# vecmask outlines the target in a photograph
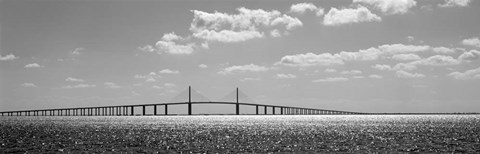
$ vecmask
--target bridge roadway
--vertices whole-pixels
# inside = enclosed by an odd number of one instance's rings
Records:
[[[135,107],[141,107],[142,111],[140,115],[146,115],[146,107],[153,107],[153,115],[168,115],[168,106],[173,105],[188,105],[188,115],[192,115],[192,104],[221,104],[236,105],[236,115],[240,115],[240,106],[256,106],[256,111],[255,115],[260,115],[259,112],[260,107],[263,107],[264,110],[263,115],[267,115],[267,108],[271,108],[271,115],[343,115],[364,114],[368,113],[351,112],[347,111],[330,110],[309,108],[284,106],[263,104],[246,103],[238,102],[175,102],[173,103],[143,104],[131,105],[108,106],[90,107],[63,108],[55,109],[24,110],[18,111],[6,111],[0,112],[0,116],[132,116],[136,115],[135,112]],[[164,106],[164,114],[158,114],[157,109],[158,106]]]

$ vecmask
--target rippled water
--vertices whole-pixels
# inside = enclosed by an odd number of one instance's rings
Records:
[[[158,152],[162,153],[193,152],[243,153],[250,152],[290,152],[294,151],[331,152],[461,152],[480,153],[480,115],[344,115],[286,116],[275,116],[173,116],[143,117],[0,117],[0,153],[15,152],[71,152],[79,151],[102,152],[110,151],[119,152]]]

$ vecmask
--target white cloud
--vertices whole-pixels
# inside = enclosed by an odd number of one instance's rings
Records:
[[[18,59],[19,58],[12,54],[8,54],[4,56],[0,55],[0,61],[5,61]]]
[[[449,76],[451,76],[456,79],[466,80],[469,79],[476,79],[480,78],[480,67],[479,67],[475,69],[468,70],[462,73],[460,72],[453,72],[448,75]]]
[[[176,85],[172,83],[165,83],[164,86],[167,87],[176,87]]]
[[[114,89],[119,88],[120,88],[122,87],[113,82],[104,82],[105,87]]]
[[[476,38],[464,39],[462,42],[463,45],[467,45],[471,46],[480,47],[480,39],[478,37],[474,37]]]
[[[35,84],[31,83],[22,83],[21,86],[24,87],[37,87]]]
[[[173,32],[169,33],[167,33],[162,36],[162,40],[169,41],[183,40],[183,37],[177,35]]]
[[[445,3],[437,5],[440,7],[464,7],[468,6],[468,4],[472,1],[470,0],[445,0]]]
[[[298,77],[297,76],[293,74],[286,74],[280,73],[282,74],[276,74],[276,78],[283,79],[290,79]]]
[[[421,57],[415,54],[410,53],[408,54],[397,54],[392,56],[392,59],[399,61],[410,61],[417,60],[421,59]]]
[[[65,81],[70,82],[85,82],[85,80],[78,78],[69,77],[65,79]]]
[[[161,76],[154,72],[150,72],[149,74],[143,75],[138,74],[134,75],[134,78],[137,79],[145,79],[146,82],[153,82],[157,81],[155,80],[162,77]]]
[[[401,70],[396,72],[397,77],[402,78],[420,78],[427,77],[423,74],[417,73],[411,73]]]
[[[202,68],[207,68],[209,67],[205,64],[200,64],[199,67]]]
[[[257,31],[249,30],[241,31],[223,30],[219,31],[209,30],[203,29],[205,30],[198,31],[193,35],[196,37],[201,38],[210,41],[215,41],[227,43],[237,42],[241,42],[255,38],[260,38],[264,37],[264,33],[261,33]]]
[[[225,75],[228,74],[230,74],[236,72],[260,72],[267,71],[268,69],[267,67],[255,65],[256,64],[250,64],[248,65],[240,65],[228,67],[223,70],[217,73]]]
[[[328,68],[323,71],[327,73],[333,73],[338,71],[336,69],[332,69]]]
[[[336,64],[344,64],[343,60],[334,55],[333,55],[329,53],[316,54],[312,53],[307,53],[305,54],[287,55],[281,58],[280,62],[275,63],[277,64],[281,64],[289,66],[297,66],[301,67],[310,66],[322,65],[326,66]]]
[[[138,47],[137,49],[144,52],[156,52],[157,50],[151,45],[147,45],[143,47]],[[160,52],[157,53],[162,54]]]
[[[281,35],[278,29],[275,29],[271,31],[270,34],[272,37],[280,37]]]
[[[161,40],[156,43],[155,45],[157,52],[163,52],[171,54],[189,54],[193,53],[195,45],[194,43],[190,43],[183,45],[176,43],[179,41],[185,40],[182,37],[178,36],[173,33],[167,33],[166,35],[165,33]],[[145,48],[149,50],[150,50],[148,46],[146,46],[142,48]]]
[[[316,12],[314,13],[318,16],[320,16],[324,14],[324,10],[323,8],[319,8],[313,4],[311,3],[299,3],[297,4],[293,4],[290,8],[290,12],[296,13],[299,14],[303,14],[307,11],[309,11]]]
[[[210,41],[224,42],[224,43],[245,41],[256,38],[262,38],[267,30],[274,27],[279,28],[283,28],[286,32],[295,28],[303,26],[303,24],[299,19],[283,14],[276,10],[268,11],[260,9],[253,10],[242,7],[237,9],[238,14],[230,14],[218,12],[211,13],[195,10],[191,10],[194,14],[194,18],[191,24],[190,31],[192,31],[194,37]]]
[[[152,88],[157,89],[163,89],[163,87],[157,85],[153,85],[155,86],[152,86]]]
[[[460,61],[450,56],[440,55],[436,55],[423,59],[412,62],[411,64],[418,65],[423,65],[436,66],[440,66],[455,65],[460,64]]]
[[[241,82],[252,81],[258,81],[262,79],[259,78],[244,78],[240,80]]]
[[[411,63],[399,63],[397,64],[391,69],[396,70],[407,70],[409,71],[417,69],[417,66]]]
[[[462,61],[468,61],[475,60],[479,59],[480,55],[480,51],[474,50],[470,50],[470,51],[462,53],[463,54],[459,55],[458,59]]]
[[[342,71],[341,74],[349,75],[353,75],[362,74],[362,71],[358,70],[352,70],[348,71]]]
[[[431,48],[428,46],[421,46],[413,45],[395,44],[386,44],[378,47],[378,49],[385,53],[391,54],[395,54],[410,53],[421,52],[429,50]]]
[[[36,63],[33,63],[25,65],[25,68],[36,68],[45,67],[43,66],[42,66]]]
[[[380,79],[384,77],[376,74],[372,74],[368,76],[369,78]]]
[[[161,74],[178,74],[181,72],[177,70],[164,69],[158,72]]]
[[[332,78],[328,78],[313,80],[312,82],[316,83],[319,82],[340,82],[347,81],[350,79],[343,77],[330,77]]]
[[[455,53],[455,49],[453,49],[445,47],[437,47],[433,48],[433,50],[435,53],[446,54],[451,54]]]
[[[415,37],[411,36],[407,36],[407,40],[410,42],[413,42],[415,39]]]
[[[372,67],[372,68],[383,71],[388,71],[392,70],[392,67],[388,65],[384,64],[377,64],[373,66]]]
[[[360,3],[367,4],[373,6],[377,9],[381,10],[384,14],[390,15],[395,14],[403,14],[408,12],[410,8],[416,6],[416,1],[414,0],[353,0],[354,3]]]
[[[75,55],[79,55],[82,53],[80,51],[84,50],[84,48],[76,48],[70,52],[71,54]]]
[[[328,13],[324,16],[323,24],[329,26],[333,26],[346,24],[363,22],[367,22],[382,21],[381,17],[380,17],[373,13],[365,7],[361,6],[357,7],[359,8],[354,9],[348,8],[342,9],[340,10],[335,8],[331,8]]]
[[[96,85],[94,84],[79,84],[75,85],[70,85],[62,87],[63,88],[67,89],[80,88],[87,88],[96,87]]]

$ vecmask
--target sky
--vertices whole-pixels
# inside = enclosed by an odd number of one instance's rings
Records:
[[[160,103],[174,101],[188,101],[187,97],[180,97],[189,86],[205,96],[211,101],[217,101],[238,88],[249,97],[240,101],[268,104],[363,112],[480,112],[480,1],[470,0],[327,0],[306,1],[234,0],[192,0],[168,1],[142,0],[138,1],[122,0],[83,1],[77,0],[0,0],[0,111],[91,106]],[[193,97],[193,101],[202,99]]]

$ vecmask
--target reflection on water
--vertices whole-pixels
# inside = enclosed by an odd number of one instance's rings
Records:
[[[108,151],[123,152],[196,152],[238,153],[243,152],[282,152],[301,151],[334,152],[465,152],[476,153],[480,152],[480,115],[344,115],[286,116],[169,116],[147,117],[0,117],[0,153],[11,152],[64,152],[79,151],[102,152]]]

